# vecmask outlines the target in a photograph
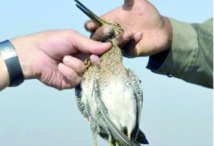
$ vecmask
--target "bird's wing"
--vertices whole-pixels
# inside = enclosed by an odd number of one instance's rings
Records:
[[[134,73],[134,72],[129,69],[127,69],[127,71],[130,81],[131,85],[134,90],[134,95],[136,102],[137,107],[136,116],[136,124],[134,129],[131,134],[132,139],[135,140],[137,139],[138,134],[139,130],[140,116],[141,111],[142,107],[143,95],[141,86],[140,82],[138,78]]]
[[[129,140],[125,135],[125,134],[120,131],[114,124],[111,120],[108,115],[108,112],[100,97],[98,81],[95,79],[93,83],[93,87],[94,91],[93,93],[95,98],[95,100],[97,104],[98,108],[99,109],[106,124],[114,138],[114,139],[118,140],[121,145],[126,146],[139,146],[139,144],[137,144]]]
[[[139,79],[132,70],[128,69],[127,68],[128,75],[131,81],[132,86],[136,95],[137,101],[138,107],[137,105],[138,109],[138,117],[140,123],[140,117],[143,101],[143,93],[140,81]]]
[[[137,98],[138,110],[138,125],[140,122],[140,117],[143,101],[143,93],[141,84],[139,79],[132,70],[128,69],[127,68],[128,75],[131,81],[131,83],[135,92]],[[137,134],[136,141],[143,144],[149,144],[147,139],[146,138],[144,133],[139,129]],[[140,126],[136,126],[137,128]]]
[[[146,138],[145,134],[140,130],[139,129],[138,135],[136,141],[142,144],[149,144],[148,140]]]
[[[82,114],[86,119],[88,119],[88,115],[85,109],[85,106],[81,99],[82,99],[82,90],[81,85],[79,85],[75,87],[75,91],[77,103],[78,108]]]

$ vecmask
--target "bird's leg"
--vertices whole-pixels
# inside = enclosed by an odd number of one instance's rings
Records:
[[[88,69],[92,64],[90,58],[90,56],[88,55],[84,62],[85,66],[86,64],[86,69]]]
[[[110,134],[108,138],[109,142],[109,146],[112,146],[112,136]]]
[[[94,146],[97,146],[97,141],[98,140],[94,139]]]
[[[116,146],[120,146],[119,141],[116,141]]]
[[[94,146],[97,146],[97,132],[94,132],[93,134]]]
[[[89,113],[87,114],[91,115],[89,117],[90,127],[92,131],[93,135],[94,146],[97,146],[97,133],[98,135],[97,130],[97,126],[94,119],[91,114],[89,110]]]
[[[131,134],[128,134],[128,139],[131,140]]]

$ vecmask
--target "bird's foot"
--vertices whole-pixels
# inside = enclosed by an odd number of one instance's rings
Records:
[[[97,146],[97,132],[96,131],[93,132],[93,141],[94,141],[94,146]],[[94,129],[95,130],[95,129]]]
[[[131,134],[128,134],[128,139],[131,140]]]
[[[97,146],[97,141],[98,140],[94,139],[94,146]]]
[[[113,146],[112,139],[112,137],[110,135],[108,139],[109,143],[109,146]]]

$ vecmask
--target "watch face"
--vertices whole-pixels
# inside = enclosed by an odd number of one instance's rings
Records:
[[[17,56],[16,51],[15,53],[15,49],[11,43],[7,40],[8,41],[5,41],[1,43],[0,44],[0,52],[2,56],[3,60],[6,60],[14,57]]]

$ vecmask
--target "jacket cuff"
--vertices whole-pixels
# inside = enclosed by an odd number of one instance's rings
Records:
[[[180,78],[187,78],[193,68],[196,61],[197,56],[198,52],[198,45],[197,34],[196,32],[190,24],[182,22],[169,18],[167,19],[169,19],[172,26],[173,32],[173,40],[172,45],[170,51],[166,53],[158,54],[149,58],[149,62],[147,66],[147,68],[151,70],[156,73],[168,75],[173,76]]]

